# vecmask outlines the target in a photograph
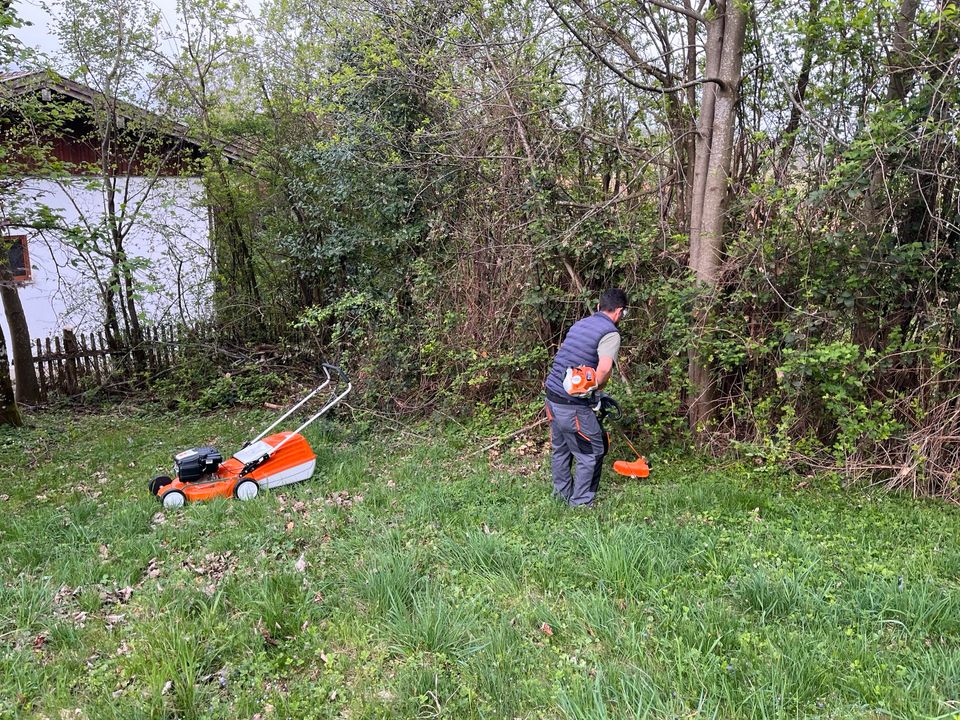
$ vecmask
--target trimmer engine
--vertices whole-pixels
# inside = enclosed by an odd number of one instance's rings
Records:
[[[213,447],[200,447],[182,451],[174,456],[174,474],[180,478],[181,482],[193,482],[216,472],[223,461],[223,455]]]

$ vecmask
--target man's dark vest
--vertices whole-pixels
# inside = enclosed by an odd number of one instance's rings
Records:
[[[590,405],[591,401],[586,398],[576,398],[567,394],[563,386],[563,382],[567,368],[583,365],[596,368],[599,361],[598,346],[601,339],[610,332],[617,332],[617,325],[603,312],[598,312],[577,322],[569,330],[559,350],[545,382],[545,387],[549,396],[564,400],[571,404]]]

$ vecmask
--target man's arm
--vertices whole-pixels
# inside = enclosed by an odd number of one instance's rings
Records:
[[[616,332],[611,332],[604,336],[600,341],[598,347],[598,354],[599,358],[597,368],[597,374],[598,388],[603,388],[609,379],[612,373],[612,369],[618,353],[620,345],[620,335]]]
[[[598,363],[597,370],[598,389],[603,388],[609,379],[612,373],[612,369],[614,361],[614,357],[605,356],[601,356]]]

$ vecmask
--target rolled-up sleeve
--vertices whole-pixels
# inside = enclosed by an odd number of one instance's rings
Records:
[[[599,357],[609,357],[615,362],[618,354],[621,342],[621,338],[619,332],[610,332],[602,337],[598,345],[597,351]]]

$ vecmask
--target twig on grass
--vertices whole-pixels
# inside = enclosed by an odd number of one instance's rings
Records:
[[[422,441],[432,441],[434,438],[414,432],[390,416],[386,414],[367,408],[361,409],[344,402],[342,406],[348,409],[354,415],[372,415],[394,426],[394,428],[403,434],[409,435]]]
[[[473,457],[489,450],[504,442],[525,432],[533,429],[547,422],[549,418],[543,417],[535,422],[508,434],[499,437],[492,443],[469,454],[465,457]]]

